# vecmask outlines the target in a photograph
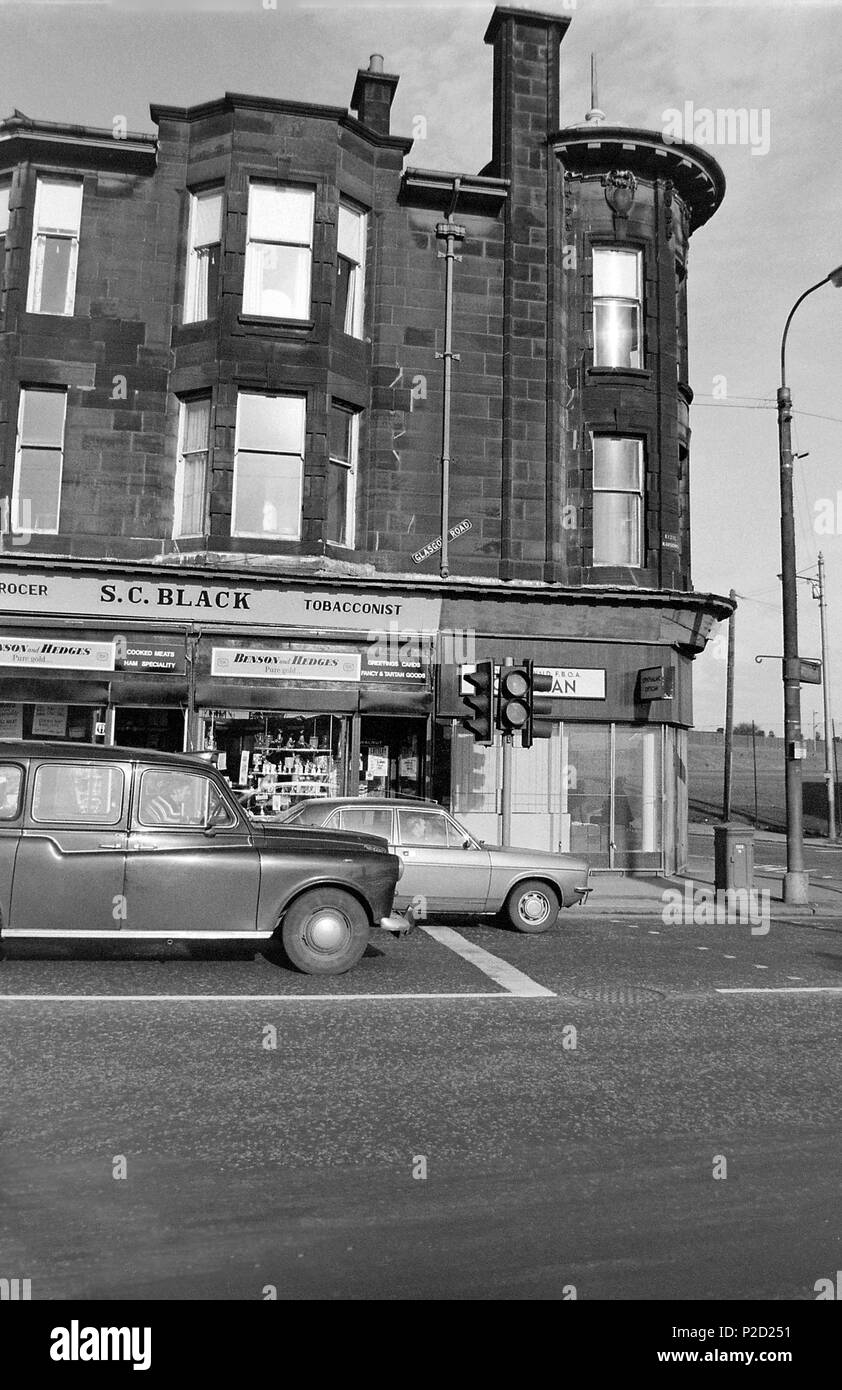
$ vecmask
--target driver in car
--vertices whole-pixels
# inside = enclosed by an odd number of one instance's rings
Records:
[[[143,808],[143,819],[149,823],[156,825],[193,825],[197,822],[194,810],[193,779],[185,776],[173,776],[168,773],[158,780],[158,786],[152,794],[144,799]]]

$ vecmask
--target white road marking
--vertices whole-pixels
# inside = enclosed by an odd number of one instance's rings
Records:
[[[651,928],[648,932],[648,934],[653,935],[658,935],[661,933],[657,930],[652,930]]]
[[[725,993],[763,995],[790,994],[814,994],[819,993],[842,994],[842,986],[827,987],[815,986],[782,987],[717,987],[714,992]]]
[[[698,946],[694,947],[699,951],[707,951],[711,948],[709,948],[705,946]]]
[[[482,999],[512,999],[530,997],[557,997],[550,991],[536,985],[532,991],[518,994],[510,992],[417,993],[312,994],[269,995],[259,994],[225,995],[203,994],[194,995],[164,994],[131,995],[127,994],[106,995],[94,994],[0,994],[0,1003],[63,1003],[68,1002],[153,1003],[254,1003],[387,1001]]]
[[[435,940],[453,951],[503,987],[511,995],[518,997],[556,997],[554,992],[536,982],[515,967],[479,947],[451,928],[419,924],[420,929]]]
[[[761,964],[755,964],[754,968],[761,970],[765,970],[769,968],[768,966]]]
[[[738,958],[734,955],[724,955],[723,959],[730,960],[735,960]]]

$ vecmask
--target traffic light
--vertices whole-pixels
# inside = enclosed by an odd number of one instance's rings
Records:
[[[463,724],[473,735],[475,742],[492,746],[494,739],[494,725],[492,716],[494,692],[494,661],[482,661],[477,664],[474,671],[463,676],[465,683],[473,687],[473,693],[463,694],[462,699],[469,707],[472,712],[472,716],[463,720]]]
[[[501,667],[497,711],[497,728],[505,735],[512,735],[526,730],[530,720],[532,675],[530,662]]]
[[[549,674],[535,673],[532,660],[525,663],[528,670],[530,688],[529,717],[522,734],[522,747],[531,748],[534,738],[550,738],[554,727],[553,712],[553,700],[546,695],[552,688],[552,678]]]

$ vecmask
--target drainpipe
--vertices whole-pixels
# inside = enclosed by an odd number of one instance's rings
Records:
[[[465,239],[466,228],[452,221],[462,181],[455,176],[450,207],[444,220],[436,225],[436,237],[445,240],[445,250],[437,252],[438,258],[445,259],[445,303],[444,348],[443,353],[436,353],[436,357],[443,359],[442,449],[441,460],[441,554],[440,573],[442,578],[449,577],[449,506],[452,382],[452,361],[460,359],[459,354],[452,351],[453,285],[453,262],[462,259],[455,251],[455,244]]]

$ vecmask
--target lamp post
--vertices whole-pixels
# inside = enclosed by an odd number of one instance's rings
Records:
[[[784,722],[787,853],[787,869],[784,879],[784,901],[789,904],[805,904],[808,900],[809,878],[804,866],[802,787],[802,762],[804,750],[801,727],[800,675],[798,653],[796,558],[793,495],[793,458],[791,442],[792,397],[786,382],[786,346],[789,329],[796,311],[807,297],[827,283],[842,288],[842,265],[801,294],[789,312],[782,335],[780,355],[780,384],[777,393],[781,514]]]

